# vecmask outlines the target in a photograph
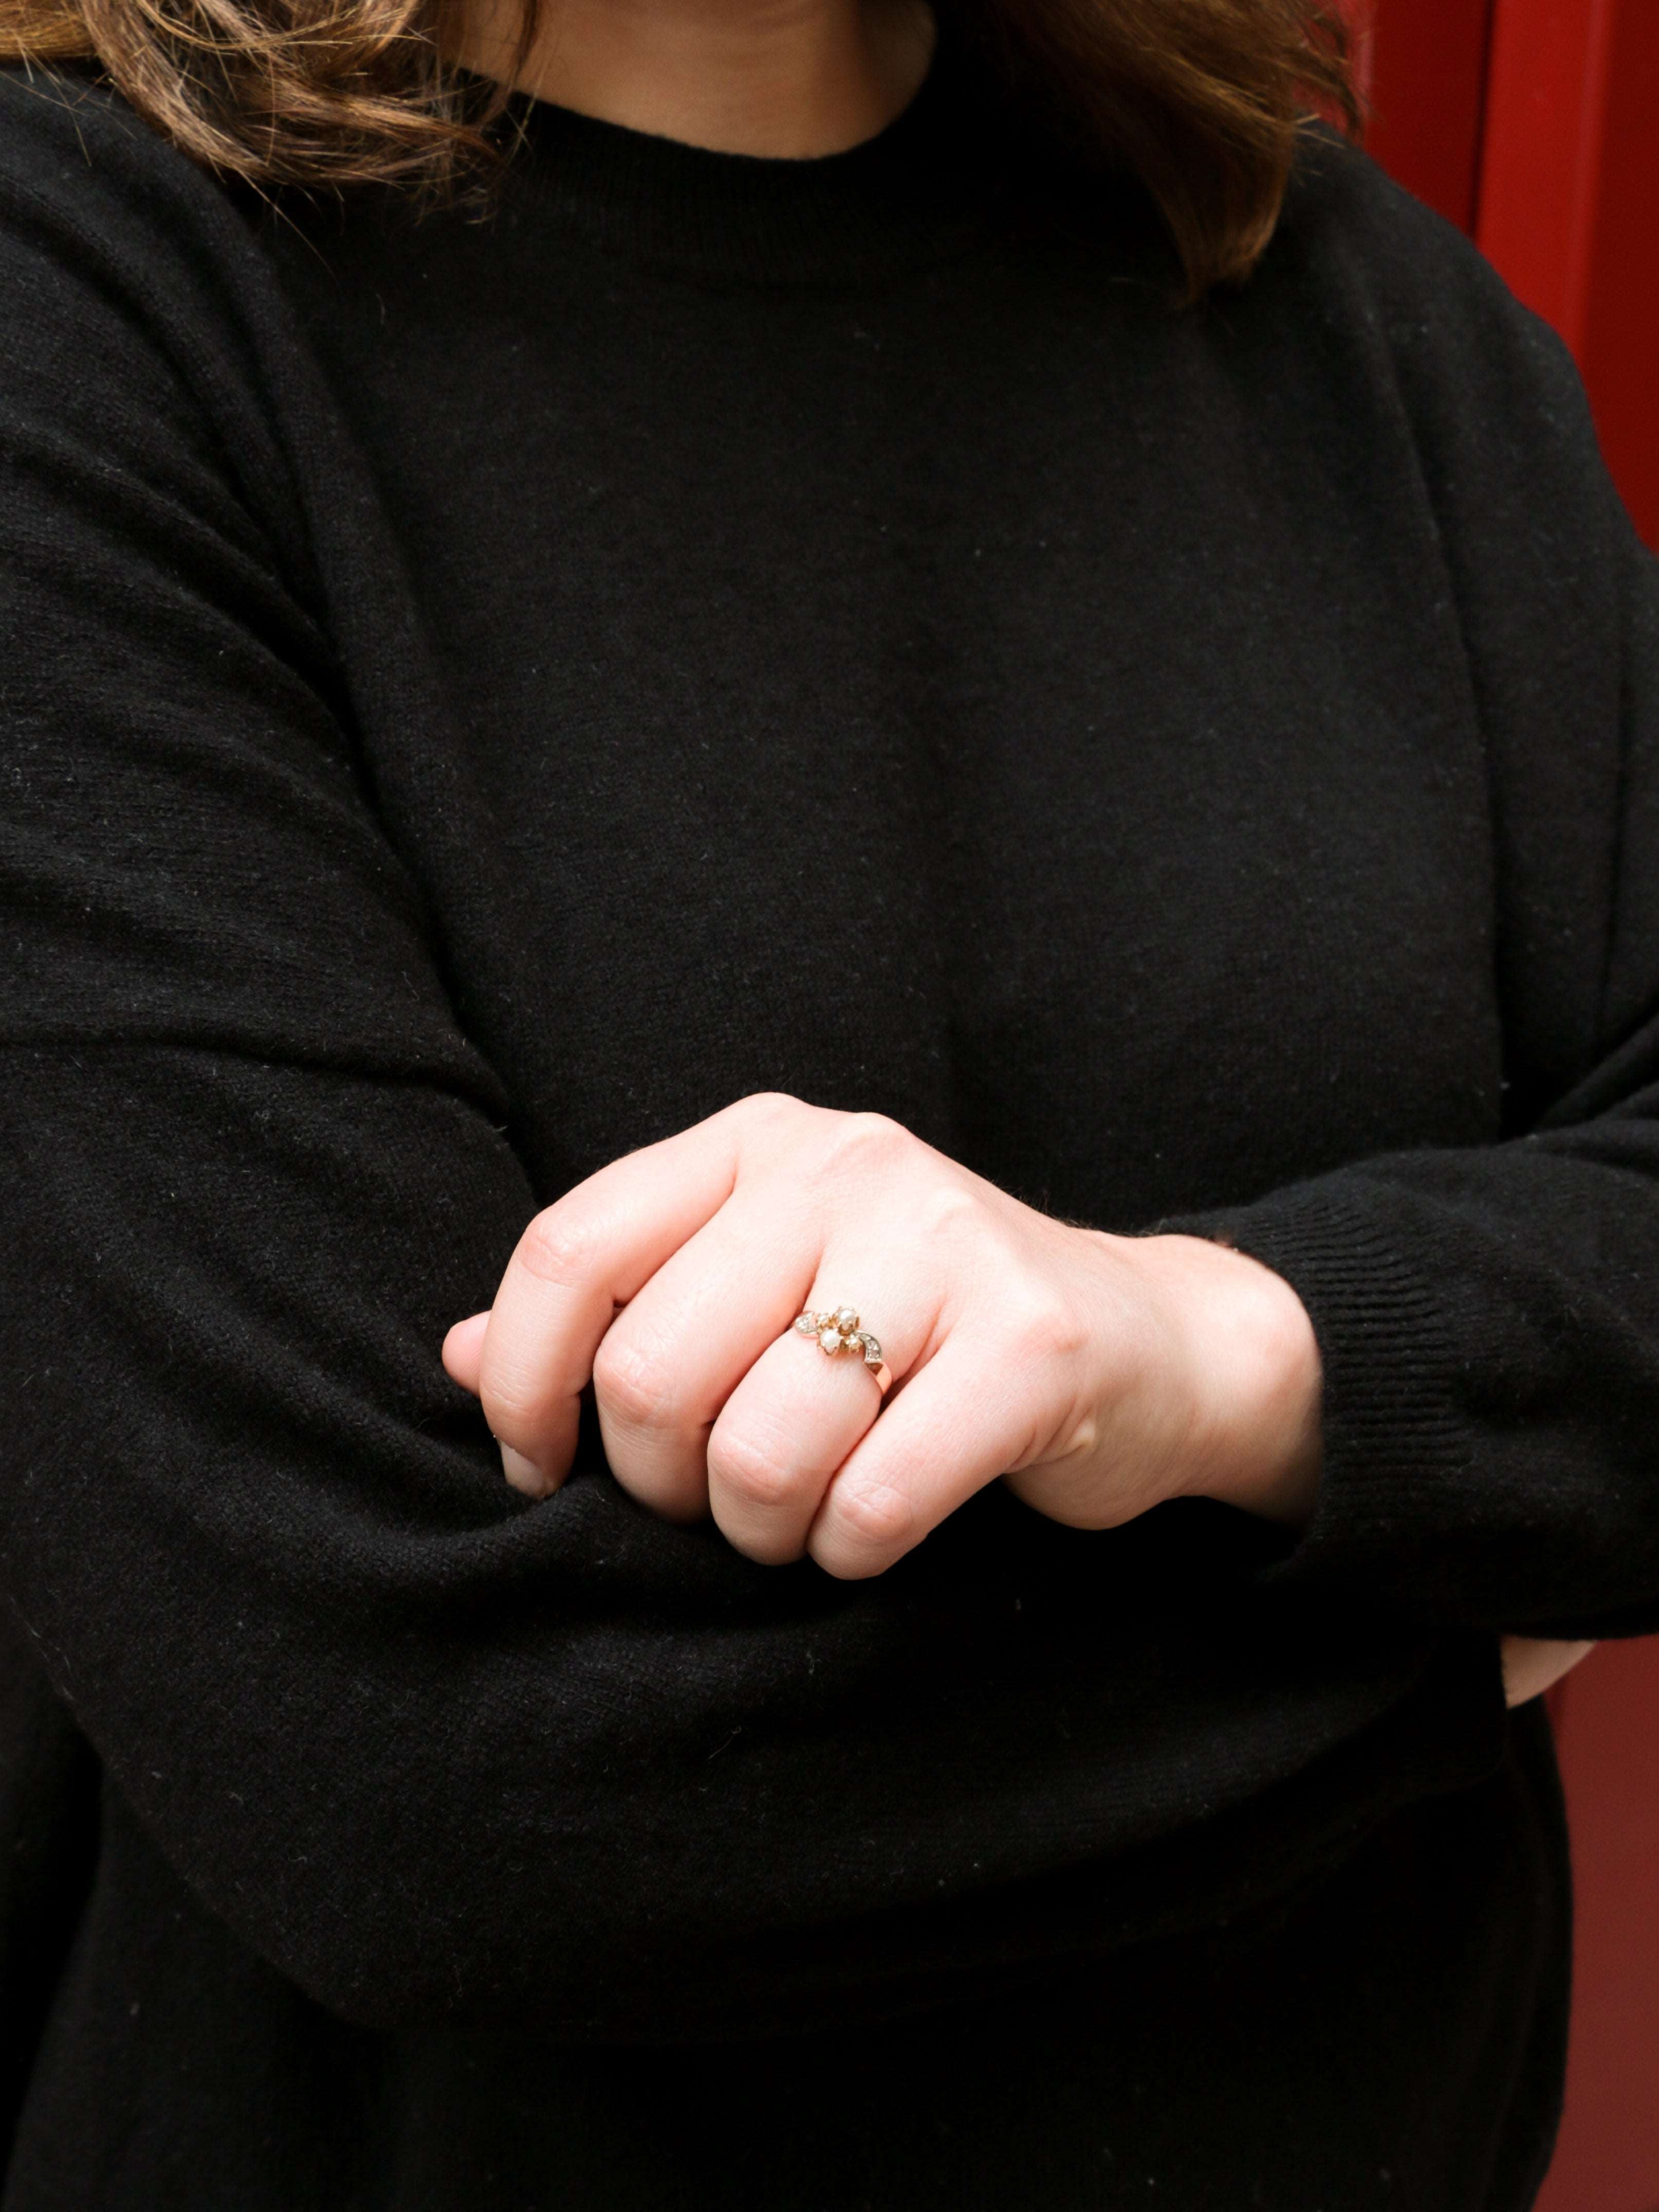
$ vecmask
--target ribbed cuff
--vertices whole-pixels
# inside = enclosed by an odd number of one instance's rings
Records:
[[[1227,1244],[1269,1267],[1295,1289],[1310,1317],[1322,1357],[1323,1467],[1314,1515],[1291,1552],[1262,1572],[1273,1582],[1333,1581],[1398,1598],[1400,1583],[1389,1566],[1416,1556],[1456,1507],[1472,1465],[1473,1423],[1461,1384],[1464,1361],[1431,1273],[1413,1259],[1410,1221],[1391,1220],[1389,1189],[1338,1190],[1327,1182],[1294,1186],[1249,1206],[1161,1222],[1162,1231],[1205,1237]]]

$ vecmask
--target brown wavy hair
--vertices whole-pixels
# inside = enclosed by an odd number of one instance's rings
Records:
[[[402,179],[450,192],[501,161],[499,121],[510,106],[510,91],[448,64],[465,0],[0,0],[0,60],[93,60],[142,116],[200,165],[262,185],[341,186]],[[1136,174],[1160,210],[1184,269],[1190,297],[1247,276],[1273,235],[1301,130],[1312,112],[1357,130],[1359,116],[1345,26],[1334,0],[942,0],[954,27],[985,57],[1013,104],[1085,162]],[[517,67],[522,67],[537,30],[538,0],[525,0]]]

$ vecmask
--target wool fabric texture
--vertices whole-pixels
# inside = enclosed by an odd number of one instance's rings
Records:
[[[421,209],[389,190],[269,204],[198,173],[88,75],[0,75],[0,1028],[6,1200],[0,1556],[10,1621],[0,1717],[0,2112],[11,2141],[4,2212],[1137,2207],[1521,2212],[1543,2172],[1559,2092],[1568,1946],[1564,1832],[1542,1709],[1504,1714],[1498,1633],[1620,1635],[1659,1626],[1659,584],[1608,483],[1569,361],[1463,242],[1335,140],[1310,131],[1279,236],[1249,286],[1181,312],[1170,250],[1135,188],[1051,165],[948,52],[909,111],[866,147],[800,164],[702,152],[532,104],[495,210]],[[568,1486],[528,1505],[437,1356],[447,1325],[485,1304],[532,1212],[615,1156],[762,1089],[887,1114],[1034,1205],[1097,1227],[1220,1236],[1282,1273],[1312,1315],[1325,1365],[1325,1474],[1305,1532],[1192,1501],[1094,1535],[1051,1525],[994,1486],[874,1582],[760,1566],[630,1502],[589,1433]]]

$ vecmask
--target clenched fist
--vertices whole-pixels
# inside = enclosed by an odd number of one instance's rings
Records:
[[[609,1462],[617,1481],[655,1512],[684,1521],[709,1513],[734,1547],[762,1563],[811,1557],[839,1577],[879,1574],[981,1486],[1000,1477],[1036,1510],[1079,1528],[1109,1527],[1177,1495],[1206,1495],[1290,1523],[1307,1517],[1319,1479],[1320,1358],[1306,1311],[1282,1278],[1229,1249],[1188,1236],[1124,1237],[1062,1224],[1019,1202],[881,1116],[827,1110],[769,1094],[746,1098],[682,1133],[611,1164],[532,1219],[513,1256],[491,1310],[457,1324],[443,1347],[448,1372],[480,1396],[511,1482],[537,1496],[556,1489],[572,1462],[580,1393],[592,1381]],[[879,1340],[885,1365],[878,1372],[855,1348],[830,1357],[795,1319],[847,1306]]]

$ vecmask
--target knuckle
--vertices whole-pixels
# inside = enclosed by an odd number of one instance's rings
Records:
[[[897,1488],[884,1482],[841,1485],[834,1494],[835,1515],[841,1532],[859,1553],[897,1553],[911,1548],[919,1530],[914,1502]]]
[[[747,1095],[728,1109],[738,1147],[739,1176],[752,1175],[795,1151],[803,1141],[803,1133],[819,1111],[789,1094],[774,1091]]]
[[[708,1459],[709,1478],[736,1501],[766,1511],[790,1504],[800,1488],[799,1470],[786,1453],[756,1436],[738,1431],[726,1436],[717,1431],[709,1443]]]
[[[823,1165],[831,1176],[863,1175],[889,1168],[918,1146],[918,1140],[899,1123],[877,1112],[857,1112],[841,1116],[830,1138]]]
[[[480,1401],[488,1428],[497,1439],[512,1443],[532,1439],[543,1425],[548,1410],[545,1395],[532,1376],[495,1376],[487,1370],[481,1377]]]
[[[1006,1347],[1024,1364],[1073,1358],[1083,1348],[1089,1334],[1079,1315],[1074,1312],[1066,1300],[1045,1283],[1016,1280],[1000,1288],[996,1301],[999,1330]]]
[[[747,1095],[737,1103],[736,1112],[747,1121],[765,1127],[792,1118],[805,1110],[802,1102],[792,1095],[782,1091],[763,1091]]]
[[[527,1273],[537,1279],[560,1287],[570,1287],[585,1281],[592,1270],[599,1243],[594,1224],[574,1207],[556,1206],[546,1209],[533,1218],[521,1237],[516,1256]]]
[[[921,1206],[921,1230],[933,1243],[956,1245],[984,1237],[994,1229],[993,1208],[983,1194],[971,1184],[953,1176],[943,1178],[929,1189]]]
[[[647,1347],[624,1340],[617,1341],[608,1336],[602,1343],[594,1360],[592,1376],[596,1397],[611,1416],[629,1428],[658,1429],[674,1425],[680,1408],[678,1394],[672,1371],[660,1356]]]

